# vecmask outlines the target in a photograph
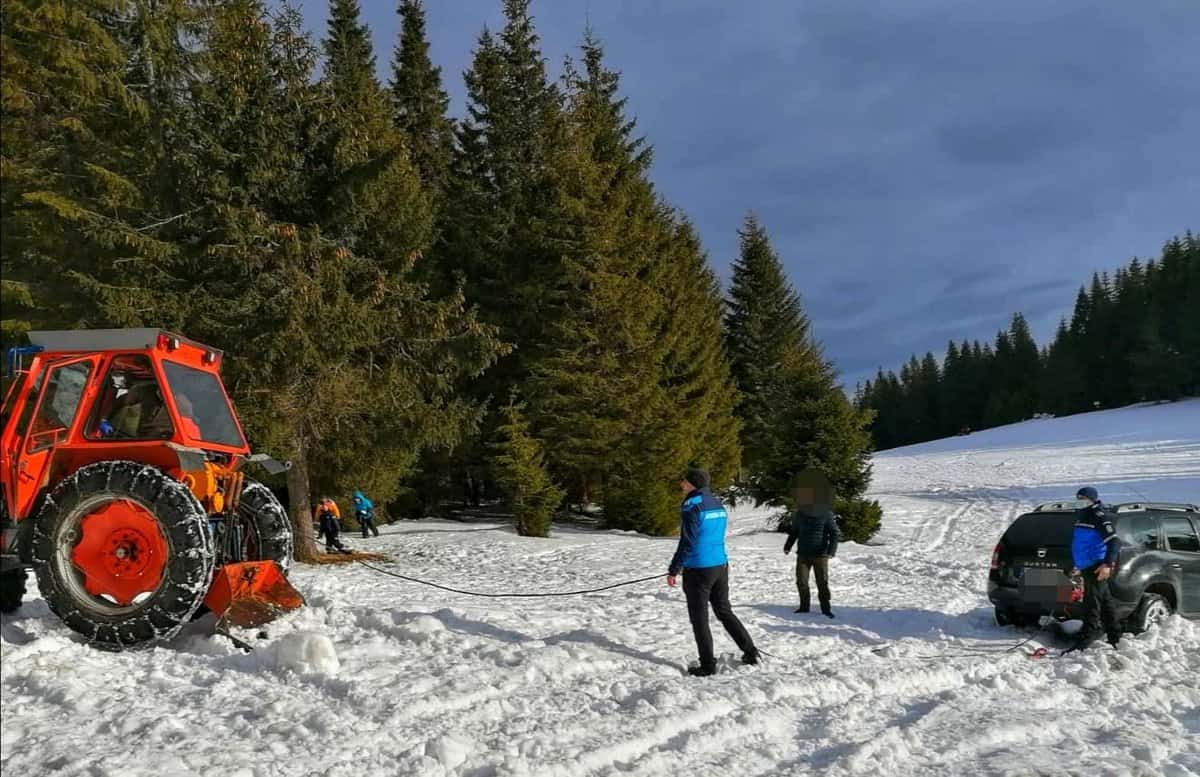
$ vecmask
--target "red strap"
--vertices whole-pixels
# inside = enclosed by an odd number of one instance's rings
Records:
[[[1044,657],[1048,655],[1048,649],[1045,647],[1040,647],[1035,650],[1028,655],[1032,659],[1039,659]]]

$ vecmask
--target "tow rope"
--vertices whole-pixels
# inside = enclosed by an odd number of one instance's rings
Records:
[[[935,661],[947,658],[972,658],[980,656],[997,655],[1005,655],[1017,651],[1034,640],[1047,629],[1043,627],[1024,640],[1003,648],[997,647],[969,646],[958,648],[956,652],[943,653],[928,655],[912,655],[897,657],[903,659],[929,661]],[[1025,654],[1029,659],[1036,660],[1048,656],[1048,648],[1040,646],[1034,650]],[[881,655],[883,651],[894,646],[887,645],[878,648],[874,648],[870,651],[877,655]]]
[[[380,568],[360,560],[356,562],[377,573],[445,591],[470,596],[486,598],[518,598],[557,597],[589,594],[650,581],[662,579],[665,575],[657,574],[641,578],[611,584],[595,588],[558,592],[517,593],[513,592],[492,593],[472,591],[459,589],[404,575]]]

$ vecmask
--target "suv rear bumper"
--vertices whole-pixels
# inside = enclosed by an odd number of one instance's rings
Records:
[[[1002,585],[992,580],[988,580],[988,599],[997,609],[1027,617],[1049,616],[1058,620],[1077,619],[1082,618],[1083,608],[1082,602],[1073,603],[1061,601],[1050,604],[1043,601],[1031,601],[1024,598],[1019,587]],[[1113,600],[1116,606],[1116,611],[1119,619],[1124,620],[1132,614],[1137,606],[1137,602],[1129,602],[1114,596]]]

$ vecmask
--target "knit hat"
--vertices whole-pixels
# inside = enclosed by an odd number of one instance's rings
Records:
[[[1094,502],[1098,502],[1099,498],[1098,491],[1094,488],[1089,486],[1087,487],[1080,488],[1076,495],[1076,499],[1088,499]]]
[[[702,469],[693,467],[687,469],[682,479],[688,482],[697,489],[704,489],[708,487],[710,481],[710,477],[708,472]]]

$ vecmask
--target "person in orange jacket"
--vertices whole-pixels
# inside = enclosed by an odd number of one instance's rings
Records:
[[[340,531],[340,512],[335,501],[328,497],[324,497],[318,504],[314,510],[314,514],[318,517],[318,540],[325,539],[327,552],[331,552],[335,549],[343,554],[352,552],[344,546],[338,538]]]

